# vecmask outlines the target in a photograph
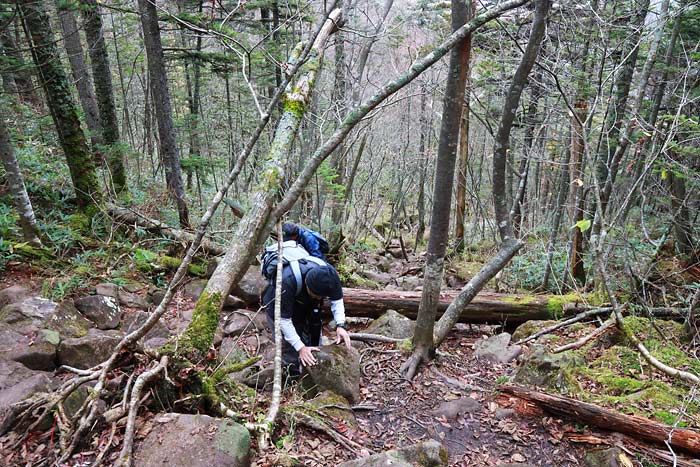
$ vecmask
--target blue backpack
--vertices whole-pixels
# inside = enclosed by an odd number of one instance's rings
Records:
[[[329,253],[330,249],[328,241],[319,233],[313,230],[307,230],[315,237],[319,244],[319,248],[321,252],[325,255]]]

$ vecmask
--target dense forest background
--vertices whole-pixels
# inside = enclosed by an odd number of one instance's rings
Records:
[[[684,342],[681,384],[698,384],[696,350],[700,297],[700,4],[691,0],[441,2],[395,0],[320,2],[262,0],[250,1],[57,0],[0,3],[0,275],[7,286],[30,281],[43,297],[57,302],[79,297],[105,281],[121,287],[135,281],[167,292],[153,313],[162,316],[185,276],[209,278],[194,307],[194,317],[182,334],[188,356],[206,354],[231,287],[242,279],[278,220],[291,220],[320,232],[330,241],[332,259],[346,287],[421,292],[416,333],[401,373],[409,379],[431,360],[464,309],[481,290],[534,297],[546,294],[558,319],[567,303],[605,310],[623,331],[623,314],[647,318],[675,316],[690,337]],[[441,288],[462,291],[439,322],[434,325]],[[92,419],[85,418],[65,433],[82,435]],[[404,263],[400,274],[383,262]],[[631,337],[643,356],[649,350]]]

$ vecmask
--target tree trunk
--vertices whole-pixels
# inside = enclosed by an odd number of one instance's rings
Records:
[[[159,140],[159,151],[165,173],[167,186],[177,207],[180,225],[184,228],[189,228],[189,216],[181,172],[180,158],[172,118],[172,111],[165,67],[156,7],[152,1],[146,0],[138,0],[148,66],[149,82],[153,95],[152,104],[156,112]]]
[[[12,75],[18,91],[20,101],[29,103],[38,108],[42,107],[41,99],[37,93],[29,70],[29,66],[25,63],[20,50],[19,50],[13,37],[13,31],[9,23],[3,30],[0,30],[0,42],[2,45],[4,55],[9,59],[8,73]]]
[[[419,180],[417,204],[417,227],[414,250],[417,251],[418,247],[422,243],[425,231],[425,187],[427,175],[428,159],[428,154],[426,144],[430,130],[428,114],[426,110],[427,92],[427,86],[421,82],[420,107],[420,131],[418,152],[420,176]]]
[[[95,87],[104,143],[107,147],[108,152],[107,156],[113,188],[117,194],[127,191],[126,171],[124,165],[124,151],[120,141],[119,126],[116,109],[109,58],[104,38],[101,16],[96,0],[81,0],[85,31],[91,62]]]
[[[457,321],[464,323],[485,324],[519,324],[531,320],[550,320],[581,312],[580,301],[575,295],[568,296],[550,295],[515,295],[481,292],[464,308]],[[343,288],[343,299],[348,316],[378,318],[388,310],[394,310],[412,319],[417,317],[422,292],[414,291],[385,291]],[[457,291],[444,291],[439,294],[437,305],[437,314],[442,315],[458,295]]]
[[[66,158],[79,207],[89,213],[100,203],[101,195],[93,158],[89,150],[69,87],[68,80],[61,64],[47,14],[40,2],[18,2],[32,46],[32,53],[39,77],[45,92],[60,143]]]
[[[664,445],[667,443],[674,447],[692,454],[696,456],[700,455],[700,435],[698,431],[674,426],[670,426],[641,417],[622,414],[609,409],[592,404],[561,396],[548,394],[516,386],[501,386],[499,391],[539,405],[545,410],[558,416],[597,427],[609,431],[614,431],[630,435],[635,438],[653,442]]]
[[[472,35],[470,34],[465,40],[465,48],[466,60],[465,64],[466,72],[466,80],[465,84],[466,94],[464,98],[459,135],[459,159],[457,169],[457,187],[455,209],[455,239],[457,251],[461,251],[464,247],[466,242],[464,226],[465,222],[466,208],[466,199],[467,177],[469,154],[470,92],[466,85],[468,83],[470,75],[470,66],[472,47]],[[470,19],[474,17],[475,6],[473,0],[466,0],[467,18]]]
[[[546,258],[545,265],[541,287],[542,290],[547,290],[552,269],[552,261],[564,211],[565,211],[566,199],[568,193],[570,184],[569,179],[569,167],[571,152],[567,150],[564,163],[562,165],[562,171],[560,179],[560,184],[555,207],[555,211],[546,252]]]
[[[334,10],[314,44],[311,54],[300,70],[301,74],[297,81],[287,87],[283,99],[285,110],[279,121],[268,155],[264,159],[262,173],[266,174],[251,197],[251,208],[240,222],[225,255],[221,260],[196,303],[192,319],[181,335],[180,346],[184,355],[205,354],[213,342],[214,334],[218,324],[220,312],[231,287],[243,276],[254,254],[260,249],[260,245],[269,231],[273,204],[278,197],[280,186],[285,177],[284,167],[301,122],[305,114],[322,60],[325,43],[333,31],[340,16],[340,10]],[[301,52],[301,47],[296,47],[296,53]]]
[[[92,81],[88,73],[74,10],[72,5],[64,5],[62,1],[56,1],[64,40],[64,44],[81,105],[92,143],[92,147],[96,157],[95,164],[101,164],[101,159],[99,155],[99,147],[103,142],[97,103],[93,89]]]
[[[471,41],[468,35],[451,52],[445,95],[435,175],[432,211],[422,294],[413,340],[414,351],[412,356],[402,369],[408,379],[412,379],[420,363],[432,359],[434,354],[433,341],[433,331],[444,267],[444,257],[449,239],[449,229],[456,156],[458,142],[454,136],[459,134],[467,75]],[[451,6],[452,30],[456,31],[469,21],[470,9],[467,4],[470,0],[452,0]]]
[[[41,242],[39,238],[39,232],[32,205],[25,187],[18,162],[11,144],[9,132],[5,124],[5,116],[2,108],[0,108],[0,158],[6,171],[12,197],[19,216],[19,222],[22,229],[24,240],[34,246],[41,246]]]
[[[516,71],[505,99],[502,116],[496,136],[493,160],[493,195],[495,216],[502,244],[496,256],[473,277],[447,309],[436,325],[434,339],[437,347],[442,343],[466,307],[492,277],[502,270],[522,246],[521,242],[515,239],[509,215],[506,197],[506,160],[510,144],[510,133],[523,89],[536,59],[544,36],[546,21],[550,6],[550,0],[538,0],[536,4],[534,17],[528,42],[521,61]]]

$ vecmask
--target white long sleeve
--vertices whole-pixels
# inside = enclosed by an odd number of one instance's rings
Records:
[[[343,299],[342,298],[338,300],[330,300],[330,306],[335,322],[339,324],[344,324],[346,319],[345,315],[345,311]]]
[[[294,326],[291,318],[282,318],[280,322],[281,331],[285,340],[298,352],[304,345],[296,330]]]

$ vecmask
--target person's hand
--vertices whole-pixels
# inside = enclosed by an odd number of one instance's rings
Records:
[[[305,366],[311,366],[315,365],[317,361],[313,355],[313,352],[319,352],[319,348],[314,347],[303,346],[298,352],[300,357],[301,363]]]
[[[350,348],[351,346],[351,342],[349,334],[346,329],[345,329],[341,327],[337,327],[336,330],[336,339],[335,343],[337,344],[341,343],[341,339],[345,343],[346,347]]]

